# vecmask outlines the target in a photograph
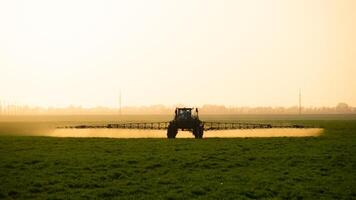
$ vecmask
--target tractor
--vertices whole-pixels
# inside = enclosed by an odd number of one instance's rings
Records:
[[[70,128],[87,129],[91,128],[95,129],[100,128],[113,129],[111,128],[124,129],[154,129],[158,130],[167,129],[167,137],[170,139],[175,139],[179,130],[192,132],[192,133],[196,139],[202,139],[204,131],[230,130],[239,129],[254,129],[287,128],[308,128],[302,125],[276,125],[274,126],[270,124],[260,123],[252,123],[230,122],[220,122],[216,121],[210,122],[205,121],[203,122],[199,119],[198,112],[198,108],[176,108],[174,118],[172,121],[166,122],[151,122],[121,123],[102,125],[87,125],[67,126],[63,128]]]
[[[170,139],[175,139],[179,129],[183,131],[191,131],[195,137],[197,139],[201,139],[203,136],[204,129],[204,125],[200,119],[199,118],[198,111],[197,107],[196,109],[192,108],[176,108],[175,113],[174,119],[171,121],[169,123],[167,131],[167,137]],[[195,113],[193,114],[194,109]]]

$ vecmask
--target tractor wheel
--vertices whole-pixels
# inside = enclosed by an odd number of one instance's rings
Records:
[[[200,126],[200,133],[199,131],[200,138],[203,138],[204,131],[204,127],[202,126]]]
[[[194,135],[196,139],[202,139],[203,137],[203,133],[204,129],[203,126],[199,125],[197,125],[193,130],[193,135]]]
[[[176,125],[170,124],[169,125],[167,131],[167,138],[171,139],[175,139],[178,131],[176,127],[174,126]]]

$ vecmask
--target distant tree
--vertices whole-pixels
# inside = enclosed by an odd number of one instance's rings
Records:
[[[336,107],[336,111],[342,113],[351,111],[350,110],[350,108],[348,104],[344,103],[338,103]]]

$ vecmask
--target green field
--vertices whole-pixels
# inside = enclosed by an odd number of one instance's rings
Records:
[[[111,117],[88,117],[84,119],[77,117],[34,117],[30,119],[14,118],[0,118],[0,181],[0,199],[189,199],[193,198],[202,199],[356,199],[356,116],[304,116],[303,118],[295,116],[208,116],[204,119],[215,120],[230,120],[259,121],[296,123],[317,126],[325,129],[323,136],[304,138],[265,138],[207,139],[200,140],[190,139],[178,139],[174,140],[158,139],[62,138],[19,136],[14,135],[25,135],[64,124],[89,123],[100,123],[104,121],[116,121]],[[139,120],[149,120],[153,117],[128,117],[122,121]],[[155,116],[154,120],[166,120],[171,116]]]

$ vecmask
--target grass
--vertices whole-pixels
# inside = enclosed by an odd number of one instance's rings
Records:
[[[312,124],[326,128],[323,136],[315,138],[262,138],[206,139],[202,140],[186,139],[167,140],[163,139],[52,138],[46,137],[12,136],[0,136],[0,199],[146,199],[305,199],[356,199],[356,121],[352,119],[346,120],[334,119],[320,120],[314,119],[300,120],[287,121],[293,123]]]

